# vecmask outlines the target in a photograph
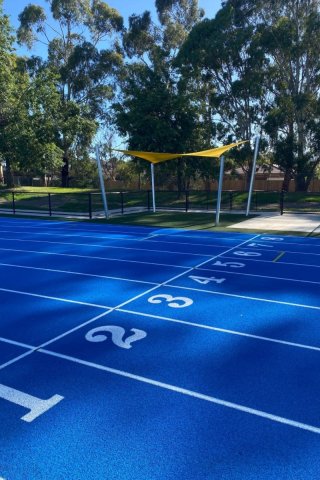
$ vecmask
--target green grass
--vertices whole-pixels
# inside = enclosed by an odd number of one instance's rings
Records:
[[[49,212],[49,193],[53,213],[60,212],[89,215],[89,194],[91,194],[92,213],[104,210],[99,190],[75,188],[45,187],[19,187],[11,190],[0,189],[0,207],[11,209],[13,205],[12,196],[14,192],[16,211],[23,210],[30,211]],[[195,191],[189,191],[188,202],[184,191],[180,195],[175,191],[156,191],[156,203],[159,208],[168,208],[185,210],[187,206],[189,210],[215,210],[217,192]],[[109,191],[107,194],[108,206],[110,210],[123,208],[125,212],[129,207],[146,207],[152,203],[151,194],[146,191],[126,192],[121,193]],[[303,212],[315,212],[320,211],[320,194],[295,192],[290,192],[284,196],[284,210],[290,212],[298,211]],[[279,211],[280,192],[253,192],[251,207],[251,211]],[[221,208],[224,212],[233,210],[242,211],[246,209],[248,192],[230,192],[224,191],[222,195]]]
[[[111,224],[125,225],[156,226],[164,228],[178,228],[198,230],[210,230],[215,231],[218,229],[223,229],[228,226],[245,220],[254,217],[254,215],[245,218],[245,215],[229,214],[222,214],[220,217],[219,227],[215,227],[215,215],[207,213],[163,212],[156,213],[146,212],[138,212],[140,213],[128,214],[122,216],[112,217],[107,220],[100,220],[100,222]]]
[[[221,214],[219,226],[215,227],[215,215],[210,213],[161,212],[158,213],[144,212],[146,213],[138,213],[121,215],[107,219],[98,219],[90,220],[88,219],[64,218],[63,221],[74,221],[81,222],[85,225],[88,222],[93,223],[143,226],[165,228],[175,228],[217,232],[217,231],[226,232],[236,232],[257,234],[262,233],[269,233],[273,235],[284,235],[305,236],[320,237],[320,233],[314,232],[310,233],[293,231],[273,230],[248,229],[234,228],[232,226],[256,215],[251,215],[247,217],[243,214]],[[61,217],[42,217],[30,215],[21,215],[17,214],[13,217],[13,214],[0,214],[0,217],[39,219],[48,221],[53,220],[61,220]]]

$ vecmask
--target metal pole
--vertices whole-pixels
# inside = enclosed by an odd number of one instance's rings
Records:
[[[256,168],[256,163],[259,149],[260,135],[256,136],[255,146],[253,162],[252,166],[252,170],[248,195],[247,207],[246,212],[246,216],[248,216],[250,211],[251,200],[252,196],[252,192],[254,183]]]
[[[102,170],[100,158],[99,146],[97,144],[95,148],[96,154],[96,158],[98,169],[99,177],[100,181],[101,193],[104,207],[105,217],[108,218],[108,209],[106,195],[104,183],[103,179],[103,175]]]
[[[222,188],[223,181],[224,167],[224,156],[221,156],[220,161],[220,172],[219,177],[218,192],[217,199],[216,214],[216,218],[215,225],[217,226],[219,225],[220,211],[221,202]]]
[[[154,176],[154,165],[155,164],[151,163],[151,175],[152,191],[152,195],[153,209],[153,213],[157,212],[156,211],[155,198],[155,193]]]

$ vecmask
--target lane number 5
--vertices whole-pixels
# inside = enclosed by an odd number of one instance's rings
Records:
[[[185,297],[174,297],[170,295],[164,294],[159,294],[161,295],[156,295],[149,298],[147,302],[154,304],[159,304],[163,302],[163,301],[167,302],[169,307],[174,308],[184,308],[189,306],[193,304],[193,300],[189,298]]]

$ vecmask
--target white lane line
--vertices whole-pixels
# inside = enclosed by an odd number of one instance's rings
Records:
[[[291,282],[303,283],[307,283],[319,285],[320,281],[303,280],[290,278],[288,277],[281,277],[265,275],[260,275],[251,273],[237,272],[229,270],[228,271],[215,269],[202,268],[201,270],[204,270],[210,272],[217,272],[224,275],[226,274],[235,275],[239,275],[252,277],[263,278],[288,281]]]
[[[280,261],[282,262],[278,262],[278,266],[280,267],[284,264],[285,265],[290,265],[316,268],[320,268],[320,265],[309,264],[301,263],[288,262],[283,260]],[[272,261],[274,260],[265,260],[257,259],[250,258],[250,260],[246,259],[245,261],[256,262],[271,264],[275,263]],[[223,258],[225,258],[228,260],[235,260],[235,257],[231,257],[227,256]]]
[[[265,341],[279,344],[292,347],[299,348],[316,351],[320,351],[320,347],[292,342],[269,337],[262,336],[251,334],[244,332],[236,331],[228,329],[216,327],[208,325],[196,323],[185,320],[180,320],[167,317],[144,313],[126,309],[118,308],[117,311],[134,315],[145,316],[149,318],[166,321],[174,323],[182,324],[187,326],[199,328],[229,334],[240,336],[252,339],[254,340]]]
[[[36,346],[37,350],[48,345],[65,337],[88,325],[105,316],[109,315],[116,308],[112,309],[94,317],[94,318],[90,319],[87,321],[70,329],[55,337],[54,338],[42,343],[42,344],[37,347]]]
[[[158,287],[166,284],[167,282],[172,281],[177,278],[184,274],[184,272],[180,274],[179,274],[168,280],[167,281],[157,285],[129,299],[114,307],[110,308],[108,306],[109,310],[104,314],[107,314],[112,313],[111,312],[121,308],[128,304],[129,304],[141,297],[153,291],[158,288]],[[50,344],[58,340],[58,338],[62,338],[62,336],[67,336],[70,332],[66,332],[66,333],[52,339],[48,341],[44,344],[39,347],[38,348],[49,345]],[[79,326],[74,328],[72,331],[74,331],[82,327],[82,325]],[[188,270],[191,271],[193,270],[193,267]],[[247,241],[251,241],[253,239],[251,239]],[[256,238],[257,236],[253,237]],[[2,290],[1,288],[0,291]]]
[[[178,255],[202,257],[208,257],[209,259],[213,256],[206,254],[188,253],[184,253],[180,251],[173,251],[159,250],[138,248],[126,247],[110,245],[106,245],[86,243],[63,242],[43,240],[26,239],[16,238],[10,238],[0,237],[0,240],[11,241],[28,242],[32,242],[65,245],[70,245],[90,247],[100,248],[107,249],[127,250],[134,251],[141,251],[145,253],[147,252],[166,253]],[[237,246],[232,248],[239,248]]]
[[[254,251],[266,253],[267,252],[272,252],[283,251],[282,244],[282,242],[278,249],[272,249],[272,250],[265,248],[266,249],[254,247],[247,246],[243,248],[250,250],[254,249]],[[285,250],[286,255],[287,254],[290,254],[316,256],[320,256],[320,253],[309,252],[295,251],[289,250]],[[273,261],[273,260],[274,259],[270,260]],[[280,248],[281,246],[281,250]]]
[[[80,255],[67,253],[53,252],[42,251],[21,249],[5,248],[0,247],[0,251],[16,252],[27,253],[35,253],[41,255],[62,256],[79,258],[92,259],[129,263],[133,263],[169,267],[184,269],[188,269],[189,267],[178,265],[160,263],[150,262],[135,260],[121,259],[110,257],[104,257],[84,255]]]
[[[99,233],[98,227],[96,230],[91,228],[88,229],[87,226],[91,227],[93,226],[87,223],[84,228],[73,228],[67,229],[67,231],[78,232],[87,232],[89,231],[93,233],[98,233],[107,235],[110,234],[123,234],[136,235],[146,237],[146,232],[142,233],[142,232],[135,231],[119,230],[112,229],[105,231],[100,231]],[[46,228],[48,232],[57,231],[58,233],[60,228],[62,229],[66,227],[73,227],[73,224],[70,225],[71,221],[63,225],[49,221],[50,225],[26,225],[28,229],[41,229],[42,233]],[[12,224],[5,224],[0,221],[0,228],[11,228],[10,232],[15,233],[16,231],[16,225],[12,226]],[[25,231],[25,233],[29,233],[31,234],[35,232],[29,231]],[[106,225],[101,225],[101,227],[106,228]]]
[[[12,340],[2,337],[0,337],[0,342],[3,342],[16,346],[28,349],[32,349],[36,347],[33,346],[28,344],[26,344]]]
[[[90,362],[44,349],[40,349],[39,352],[78,364],[86,366],[140,382],[171,391],[211,403],[239,411],[289,426],[308,431],[313,433],[320,434],[320,428],[315,426],[303,423],[283,417],[249,407],[197,392],[155,380],[128,372]]]
[[[184,275],[185,271],[180,274],[175,276],[163,283],[155,286],[146,291],[143,292],[137,295],[136,296],[125,301],[115,307],[110,308],[105,306],[100,306],[100,308],[107,308],[110,310],[107,312],[103,312],[106,314],[110,313],[118,308],[120,308],[153,291],[163,284],[164,286],[167,282],[172,281],[181,276]],[[18,293],[35,297],[46,298],[56,300],[62,300],[57,298],[23,292],[6,289],[0,288],[0,291],[4,291],[12,293]],[[63,300],[71,303],[84,304],[82,305],[97,306],[95,305],[82,302],[77,302],[73,301]],[[58,337],[50,340],[41,346],[46,346],[56,341]],[[26,356],[26,354],[18,357],[16,360],[17,361]],[[259,236],[258,234],[252,238],[246,241],[250,241]],[[14,363],[14,359],[9,362],[4,366]],[[190,271],[194,270],[194,266],[188,270]],[[212,257],[212,259],[219,257],[219,255]],[[69,332],[65,332],[64,336],[69,334]],[[76,329],[81,328],[82,324],[76,328]],[[237,248],[241,246],[244,242],[235,248]],[[59,338],[63,338],[60,335]],[[29,354],[33,352],[32,350]],[[197,265],[201,266],[202,264]],[[206,261],[202,263],[206,263]]]
[[[37,349],[32,349],[22,354],[17,357],[15,357],[9,361],[5,363],[0,366],[0,370],[1,370],[9,366],[18,361],[19,361],[32,354]]]
[[[77,301],[58,297],[39,294],[16,290],[4,288],[0,288],[0,292],[4,292],[17,294],[41,298],[68,303],[76,304],[94,307],[105,309],[111,309],[112,307],[106,305],[102,305],[85,302]]]
[[[242,298],[250,300],[255,300],[263,302],[279,304],[287,305],[291,306],[300,307],[311,309],[320,310],[320,307],[302,304],[299,304],[277,300],[267,299],[257,297],[253,297],[244,295],[234,294],[222,292],[206,290],[177,285],[166,285],[167,287],[177,289],[181,289],[191,291],[203,292],[215,295],[225,296],[229,297]]]
[[[105,305],[99,305],[91,303],[65,299],[57,297],[44,295],[40,294],[31,293],[12,289],[0,288],[0,291],[11,293],[16,293],[33,297],[46,298],[44,299],[56,300],[64,302],[77,304],[91,306],[106,309],[113,309],[118,307],[112,307]],[[185,271],[171,278],[165,282],[156,285],[146,291],[143,292],[132,299],[127,300],[124,304],[129,303],[136,299],[149,293],[161,286],[165,285],[169,282],[173,281],[186,273],[190,272],[197,268],[201,267],[203,264],[207,263],[207,260],[201,263],[194,267],[192,267]],[[238,246],[231,249],[238,248],[248,241],[251,241],[260,235],[255,235],[254,237],[244,242]],[[228,250],[210,258],[212,260],[228,252]],[[117,306],[119,307],[125,305],[122,304]]]
[[[17,362],[36,351],[41,347],[45,346],[48,344],[52,343],[53,340],[45,342],[38,346],[27,346],[30,350],[16,357],[1,365],[0,366],[0,370],[5,368],[12,364]],[[106,311],[102,313],[73,328],[66,332],[56,337],[54,340],[57,340],[91,323],[110,313],[110,311]],[[0,338],[1,341],[18,346],[25,346],[23,343],[17,342],[4,338]]]
[[[41,267],[36,267],[21,265],[6,263],[1,263],[0,261],[0,266],[19,268],[24,269],[28,269],[40,271],[45,271],[57,273],[63,273],[68,275],[72,275],[92,277],[97,278],[114,280],[130,282],[135,283],[140,283],[150,285],[159,285],[155,282],[129,279],[121,277],[109,276],[85,273],[65,270],[45,268]]]
[[[26,234],[29,235],[41,235],[61,237],[62,236],[69,237],[97,239],[108,240],[113,240],[137,242],[146,241],[156,243],[170,243],[180,245],[187,245],[205,247],[226,247],[226,245],[203,243],[194,243],[190,242],[161,239],[159,237],[163,237],[168,236],[170,239],[177,238],[176,236],[172,236],[163,234],[158,234],[145,235],[141,238],[111,238],[107,235],[125,235],[129,234],[134,236],[137,234],[134,232],[96,232],[101,234],[97,235],[94,231],[92,235],[86,235],[84,229],[81,230],[79,229],[80,235],[76,233],[76,230],[72,230],[72,233],[68,233],[52,231],[48,231],[32,232],[28,233],[27,231],[22,232],[18,230],[0,230],[0,233]],[[226,240],[230,240],[230,237],[217,238],[212,238],[212,241]],[[183,236],[183,238],[191,238],[187,236]],[[156,238],[156,241],[151,239]],[[200,236],[196,238],[202,238]],[[235,238],[234,240],[239,240]]]

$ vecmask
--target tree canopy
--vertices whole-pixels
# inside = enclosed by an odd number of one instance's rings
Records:
[[[251,139],[259,132],[263,137],[262,147],[270,164],[279,167],[284,176],[283,188],[288,189],[290,180],[295,179],[296,190],[307,190],[320,165],[320,58],[318,53],[320,37],[320,0],[225,0],[214,18],[208,19],[196,0],[154,0],[155,16],[148,10],[139,15],[133,13],[126,22],[118,11],[102,0],[47,0],[50,15],[37,3],[27,5],[19,16],[20,25],[15,33],[4,13],[0,2],[0,160],[6,163],[6,175],[8,186],[13,182],[12,171],[41,175],[60,169],[62,186],[69,186],[70,177],[81,171],[91,172],[91,149],[94,141],[108,139],[104,152],[110,151],[109,139],[116,142],[123,141],[129,149],[181,152],[200,150],[236,140]],[[180,190],[189,186],[191,179],[211,180],[216,176],[217,166],[214,160],[205,161],[194,158],[187,162],[183,159],[161,165],[157,177],[165,181],[171,176]],[[252,148],[249,144],[238,151],[232,152],[227,163],[229,170],[240,168],[249,176],[251,170]],[[31,50],[35,42],[41,42],[47,49],[43,58],[32,56],[19,57],[13,47],[15,35],[18,42]],[[149,171],[143,161],[132,159],[132,169],[140,175]],[[111,154],[112,170],[125,164]]]

